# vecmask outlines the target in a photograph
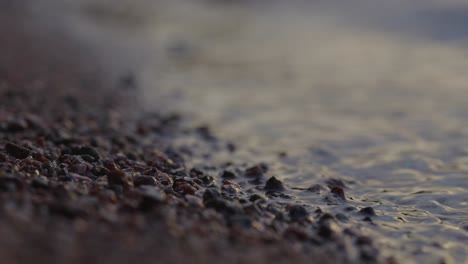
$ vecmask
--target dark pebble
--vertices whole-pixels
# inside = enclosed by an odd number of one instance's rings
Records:
[[[155,178],[150,176],[138,176],[133,179],[134,186],[138,187],[139,186],[148,185],[152,186],[156,185],[157,182]]]
[[[35,188],[39,188],[46,189],[49,187],[49,183],[48,179],[44,176],[40,176],[38,177],[33,179],[32,183],[31,181],[31,186]]]
[[[326,181],[326,185],[327,184],[329,188],[338,187],[344,188],[346,187],[344,182],[342,180],[338,179],[335,179],[331,178],[333,179],[329,179]]]
[[[221,177],[224,179],[232,179],[236,178],[236,176],[233,172],[225,170],[225,171],[222,172]]]
[[[86,175],[87,170],[87,166],[84,164],[74,164],[76,165],[73,165],[68,169],[70,173],[71,172],[82,175]]]
[[[305,220],[309,217],[309,213],[307,211],[303,206],[299,205],[293,205],[289,207],[289,217],[294,221],[300,221]]]
[[[372,239],[370,237],[364,236],[359,236],[356,240],[356,244],[359,245],[372,245]]]
[[[143,211],[147,211],[158,205],[162,203],[166,200],[166,194],[162,191],[157,190],[153,187],[149,186],[141,186],[140,189],[140,193],[142,197],[142,198],[139,205],[139,209]]]
[[[268,167],[266,164],[262,163],[257,165],[256,165],[249,168],[245,170],[245,176],[250,177],[261,177],[268,171]]]
[[[265,185],[264,189],[267,190],[276,191],[280,191],[284,190],[284,188],[283,183],[274,176],[272,176],[272,177],[268,179]]]
[[[320,218],[319,221],[319,222],[323,222],[331,220],[335,220],[335,217],[332,215],[328,213],[323,214]]]
[[[96,149],[90,146],[83,146],[81,147],[73,148],[71,152],[71,154],[75,155],[79,155],[83,157],[83,156],[88,155],[94,159],[93,161],[96,161],[100,159],[101,158],[99,153],[98,153]]]
[[[30,154],[30,150],[12,143],[8,143],[5,145],[5,149],[8,154],[15,158],[19,159],[23,159],[27,158]]]
[[[204,176],[204,172],[196,168],[192,168],[189,172],[189,174],[193,177],[200,177]]]
[[[4,129],[7,133],[8,132],[14,133],[23,131],[27,129],[28,127],[28,123],[23,119],[12,119],[4,124]]]
[[[189,184],[187,183],[180,183],[182,184],[178,184],[174,189],[175,192],[185,195],[189,194],[190,195],[194,195],[196,193],[196,189]]]
[[[343,222],[347,222],[349,221],[349,217],[344,214],[340,213],[339,213],[335,215],[337,216],[336,217],[339,221]]]
[[[126,173],[124,171],[114,168],[107,173],[108,182],[110,186],[121,186],[126,187],[129,185]]]
[[[346,200],[345,194],[343,188],[341,187],[336,186],[331,188],[331,192],[337,197],[343,200]]]
[[[366,208],[362,208],[359,212],[362,214],[369,216],[376,216],[376,214],[373,208],[371,207],[364,207]]]
[[[335,234],[339,232],[340,229],[339,228],[333,221],[324,221],[319,223],[318,232],[319,235],[324,238],[328,239],[335,235]]]
[[[314,184],[316,185],[313,185],[308,188],[307,187],[307,191],[312,192],[320,192],[320,191],[325,189],[324,187],[319,184]]]
[[[249,197],[249,201],[254,202],[258,200],[265,200],[265,198],[258,194],[254,194]]]
[[[203,201],[205,204],[205,205],[210,202],[221,198],[221,196],[220,192],[214,189],[210,188],[206,189],[203,195]]]

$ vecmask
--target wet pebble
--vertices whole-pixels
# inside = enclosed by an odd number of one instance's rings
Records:
[[[283,185],[282,181],[278,180],[275,176],[272,176],[272,177],[268,179],[266,183],[264,188],[265,190],[278,191],[282,191],[285,189]]]
[[[334,195],[342,200],[346,200],[345,194],[343,188],[341,187],[336,186],[331,188],[331,193],[335,194]]]
[[[30,154],[30,150],[26,148],[20,146],[13,143],[8,143],[5,145],[5,149],[8,154],[13,157],[19,159],[23,159],[27,158]]]
[[[150,176],[138,176],[133,179],[133,183],[135,187],[146,185],[148,185],[153,186],[157,184],[157,182],[155,178]]]
[[[84,164],[76,164],[69,167],[68,171],[71,172],[82,175],[86,175],[88,167]]]
[[[289,217],[294,221],[299,221],[306,220],[309,216],[309,214],[305,208],[306,207],[304,207],[300,205],[290,205],[288,209],[289,213]]]
[[[96,161],[100,159],[100,155],[97,150],[93,147],[89,146],[81,146],[83,147],[72,148],[71,153],[71,154],[76,155],[84,156],[88,155],[93,158],[93,161]]]
[[[31,181],[31,186],[35,188],[40,188],[47,189],[49,186],[49,181],[47,177],[43,176],[39,176],[39,177],[34,178],[32,182]]]
[[[338,187],[345,188],[346,186],[344,182],[342,181],[344,180],[338,179],[333,178],[331,179],[326,180],[326,183],[329,188]]]
[[[265,198],[258,194],[254,194],[249,197],[249,201],[254,202],[260,200],[265,200]]]
[[[315,192],[319,193],[320,191],[325,190],[325,188],[319,184],[315,184],[313,185],[308,188],[307,187],[307,191],[311,192]]]
[[[226,170],[225,170],[221,173],[221,177],[224,179],[232,179],[236,178],[236,176],[233,172]]]
[[[175,186],[174,191],[180,194],[185,195],[190,194],[188,195],[193,195],[195,194],[197,190],[189,184],[187,183],[182,183]]]
[[[127,187],[130,185],[129,182],[128,176],[125,172],[114,167],[107,173],[107,177],[109,185],[112,186],[118,186]]]
[[[248,177],[257,177],[255,178],[261,177],[268,171],[268,167],[266,164],[262,163],[251,167],[247,168],[245,172],[245,176]]]
[[[153,207],[162,203],[166,200],[166,194],[162,191],[158,190],[151,186],[141,186],[140,189],[140,193],[142,197],[142,198],[139,205],[139,209],[143,211],[147,211],[153,208]]]
[[[373,208],[371,207],[364,207],[366,208],[362,208],[359,212],[359,213],[369,216],[376,216],[376,214]]]
[[[206,204],[210,202],[221,198],[221,196],[220,192],[215,189],[209,188],[207,189],[206,189],[203,195],[203,202]]]

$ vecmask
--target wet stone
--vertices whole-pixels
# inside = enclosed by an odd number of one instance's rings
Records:
[[[135,187],[146,185],[148,185],[153,186],[157,184],[157,182],[155,178],[150,176],[138,176],[134,178],[133,181]]]
[[[155,206],[160,204],[164,202],[166,198],[166,194],[162,191],[158,190],[153,187],[149,186],[141,186],[140,189],[140,193],[142,197],[142,198],[139,204],[139,209],[143,211],[147,211],[151,209]]]
[[[49,186],[49,181],[47,177],[43,176],[39,176],[39,177],[34,178],[31,184],[32,187],[36,188],[40,188],[47,189]]]
[[[205,205],[210,202],[221,198],[221,194],[216,190],[211,188],[207,188],[209,189],[206,189],[203,195],[203,201],[205,204]]]
[[[266,183],[264,188],[265,190],[276,191],[282,191],[286,188],[284,188],[283,183],[274,176],[272,176],[272,177],[268,179]]]
[[[23,131],[27,129],[28,128],[28,124],[25,119],[20,118],[16,118],[18,119],[12,119],[8,121],[3,124],[2,125],[4,131],[14,133]]]
[[[331,178],[333,179],[328,179],[326,182],[326,183],[329,188],[338,187],[344,188],[346,187],[344,182],[342,180],[338,179],[337,179]]]
[[[307,211],[303,206],[299,205],[293,205],[289,207],[289,217],[294,221],[300,221],[305,220],[309,217],[309,213]]]
[[[194,195],[196,193],[196,189],[189,184],[187,183],[180,183],[182,184],[178,184],[174,189],[174,191],[180,194],[185,195],[189,194],[190,195]]]
[[[321,237],[329,239],[330,238],[334,235],[340,232],[340,228],[332,221],[324,221],[319,223],[318,232],[318,233]]]
[[[319,184],[314,184],[316,185],[313,185],[308,188],[307,187],[307,191],[312,192],[317,192],[317,193],[325,189],[324,187]]]
[[[256,165],[246,169],[245,174],[246,177],[257,177],[255,178],[262,177],[268,170],[268,168],[266,164],[261,163],[261,164]]]
[[[236,178],[236,176],[233,172],[225,170],[225,171],[222,172],[221,177],[224,179],[232,179]]]
[[[260,200],[262,201],[266,199],[265,198],[258,194],[254,194],[249,197],[249,201],[254,202]]]
[[[81,146],[83,147],[72,148],[71,153],[73,155],[78,155],[83,156],[88,155],[93,158],[93,161],[96,161],[100,159],[100,155],[95,148],[94,148],[90,146]],[[89,160],[89,157],[88,158]]]
[[[23,159],[27,158],[30,154],[30,150],[27,150],[29,149],[17,145],[12,143],[8,143],[5,145],[5,149],[8,154],[13,157],[19,159]]]
[[[70,173],[71,172],[76,173],[82,175],[86,175],[87,170],[87,166],[84,164],[76,164],[74,165],[73,165],[68,169]]]
[[[122,186],[124,187],[129,185],[129,184],[126,173],[124,171],[114,168],[107,173],[108,182],[110,186]]]
[[[343,188],[341,187],[335,186],[337,187],[332,187],[331,189],[331,193],[332,193],[337,197],[343,200],[346,200],[345,194]]]
[[[359,213],[369,216],[376,216],[376,214],[373,208],[371,207],[364,207],[366,208],[362,208],[359,212]]]

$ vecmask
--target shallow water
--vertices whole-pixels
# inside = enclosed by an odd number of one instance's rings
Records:
[[[189,166],[210,163],[217,165],[232,161],[238,167],[266,161],[270,166],[269,173],[284,180],[292,197],[284,201],[306,204],[312,213],[317,207],[337,213],[344,212],[352,218],[343,224],[355,226],[378,239],[385,253],[389,255],[400,254],[408,262],[439,263],[442,258],[460,263],[467,261],[468,221],[468,127],[468,76],[465,72],[468,68],[468,11],[468,5],[463,1],[394,1],[385,4],[362,0],[343,4],[338,1],[291,1],[287,2],[243,1],[234,4],[229,1],[213,1],[209,4],[181,1],[156,5],[158,10],[140,29],[151,47],[142,67],[143,90],[142,99],[148,109],[182,112],[197,124],[207,123],[221,139],[235,142],[238,148],[234,154],[201,147],[199,155],[188,161]],[[303,190],[332,178],[344,180],[347,203],[330,199],[327,191],[313,192]],[[363,216],[354,211],[345,211],[350,205],[359,209],[372,205],[378,216],[373,218],[373,224],[362,221]],[[181,141],[180,146],[198,144],[188,139]]]

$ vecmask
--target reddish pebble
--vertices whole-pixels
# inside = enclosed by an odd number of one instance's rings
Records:
[[[337,196],[339,198],[343,200],[346,200],[345,194],[343,188],[341,187],[336,186],[331,188],[331,192]]]
[[[196,193],[196,189],[190,185],[186,183],[184,183],[177,185],[177,186],[174,190],[178,193],[185,195],[187,194],[192,195],[194,195]]]

